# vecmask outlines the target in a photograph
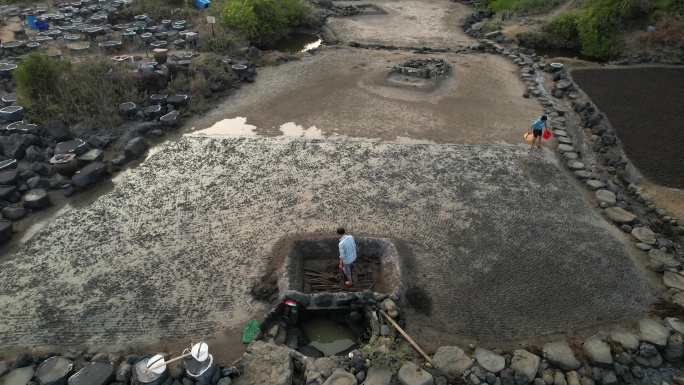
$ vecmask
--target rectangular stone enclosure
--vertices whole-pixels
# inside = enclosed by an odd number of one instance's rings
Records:
[[[357,249],[357,259],[352,265],[352,273],[355,285],[351,287],[345,287],[342,271],[338,269],[339,259],[338,238],[313,238],[294,241],[289,250],[283,265],[283,271],[279,281],[279,287],[281,294],[287,291],[294,291],[306,294],[322,292],[342,292],[370,290],[375,292],[387,294],[399,294],[401,283],[401,273],[400,260],[397,250],[391,240],[386,238],[355,238]]]

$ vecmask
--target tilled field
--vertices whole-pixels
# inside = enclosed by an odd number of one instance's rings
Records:
[[[651,293],[643,272],[632,263],[625,248],[581,198],[544,151],[531,152],[523,146],[485,146],[413,144],[359,140],[323,140],[187,137],[163,146],[138,167],[121,176],[112,190],[85,208],[69,208],[40,230],[1,266],[0,275],[0,346],[23,345],[150,342],[174,338],[196,340],[242,326],[251,315],[267,307],[249,296],[249,288],[283,256],[276,253],[284,238],[305,234],[333,235],[334,229],[342,224],[353,234],[393,238],[405,263],[406,285],[420,287],[432,298],[432,316],[410,325],[432,327],[448,335],[506,340],[538,337],[546,334],[601,325],[645,314]]]
[[[680,117],[684,95],[684,68],[647,67],[634,68],[573,70],[571,75],[581,88],[608,117],[629,158],[643,175],[658,184],[668,187],[684,189],[684,174],[681,169],[684,164],[684,152],[682,148],[684,141],[684,121]]]

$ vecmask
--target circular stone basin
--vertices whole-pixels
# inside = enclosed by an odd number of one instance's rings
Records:
[[[121,42],[119,41],[107,41],[99,43],[99,46],[105,48],[109,48],[116,47],[121,45]]]
[[[46,36],[50,36],[54,37],[62,35],[62,31],[60,30],[49,30],[51,31],[47,31],[44,35]]]
[[[17,66],[16,64],[6,63],[4,64],[0,64],[0,73],[5,73],[10,72],[17,68]]]
[[[83,32],[91,35],[101,34],[100,33],[104,32],[103,28],[101,27],[93,27],[89,28],[85,28],[84,27]]]
[[[167,27],[171,25],[172,24],[172,20],[171,20],[166,19],[161,21],[162,25],[167,26]]]
[[[19,41],[9,41],[11,42],[2,43],[1,47],[6,49],[10,49],[20,47],[24,44],[23,43]]]
[[[3,96],[2,97],[2,101],[7,104],[11,104],[17,101],[17,94],[15,93],[10,93]]]
[[[564,66],[562,63],[550,63],[549,67],[553,72],[561,70]]]
[[[231,67],[235,72],[239,74],[243,74],[247,72],[248,67],[244,65],[236,64]]]
[[[186,42],[185,39],[176,39],[178,40],[174,40],[173,43],[178,46],[184,46]]]
[[[82,41],[80,42],[74,42],[67,44],[68,48],[74,51],[84,51],[90,48],[90,43],[88,42]]]
[[[167,41],[156,41],[150,44],[152,47],[159,48],[165,47],[169,44],[168,43]]]
[[[32,43],[27,43],[27,47],[31,49],[34,49],[39,47],[40,45],[40,43],[34,42],[30,42]]]
[[[137,15],[133,18],[135,18],[135,20],[141,21],[145,21],[147,19],[147,15]]]
[[[68,41],[77,41],[82,39],[81,35],[78,35],[71,34],[67,35],[64,35],[64,39]]]
[[[30,38],[30,40],[34,42],[40,43],[52,41],[55,40],[51,37],[47,36],[35,36]]]
[[[141,37],[144,40],[142,41],[150,42],[154,39],[154,35],[153,37],[152,33],[147,32],[142,34]]]

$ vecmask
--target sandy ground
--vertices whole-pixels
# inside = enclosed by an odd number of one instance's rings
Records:
[[[401,137],[436,141],[485,144],[501,140],[511,143],[520,142],[530,123],[542,111],[536,101],[520,97],[526,88],[517,78],[517,68],[500,56],[489,55],[436,54],[428,57],[442,58],[453,64],[453,75],[442,80],[434,90],[425,90],[418,87],[396,85],[387,81],[388,67],[401,64],[407,59],[424,57],[404,52],[375,51],[346,48],[327,48],[313,56],[305,57],[300,61],[261,70],[257,83],[239,91],[237,95],[202,119],[192,124],[198,127],[205,127],[226,118],[247,117],[247,123],[257,127],[256,132],[263,135],[280,135],[278,128],[289,121],[306,128],[314,126],[327,136],[338,135],[389,140]]]
[[[361,15],[352,17],[334,18],[329,19],[327,26],[343,41],[353,40],[365,44],[379,44],[406,47],[454,48],[472,43],[473,39],[466,35],[461,27],[460,18],[473,10],[463,4],[438,0],[407,0],[401,1],[385,0],[371,2],[388,13],[384,15]],[[335,5],[359,5],[356,1],[336,1]]]
[[[236,139],[188,136],[154,149],[144,163],[120,175],[98,199],[68,206],[33,228],[3,256],[0,272],[0,346],[97,344],[175,346],[190,339],[211,338],[230,344],[248,319],[262,314],[270,305],[256,302],[247,294],[253,282],[276,266],[286,240],[304,234],[329,234],[337,225],[346,225],[353,234],[395,238],[409,266],[407,283],[429,291],[434,305],[430,316],[409,311],[409,331],[427,346],[467,339],[486,341],[516,341],[625,322],[645,314],[650,302],[651,281],[640,265],[634,263],[622,236],[598,217],[559,168],[548,150],[531,153],[521,144],[525,130],[541,110],[536,101],[520,97],[525,87],[518,79],[518,68],[497,55],[438,54],[454,65],[453,75],[429,87],[408,81],[387,82],[387,68],[410,58],[427,58],[404,52],[365,50],[342,46],[319,49],[318,53],[278,67],[260,69],[257,83],[245,87],[204,117],[189,121],[186,131],[214,126],[209,135],[238,135]],[[460,20],[470,9],[448,1],[399,1],[377,2],[389,15],[330,20],[330,27],[342,39],[406,46],[456,47],[475,42],[460,32]],[[269,138],[283,133],[300,138]]]

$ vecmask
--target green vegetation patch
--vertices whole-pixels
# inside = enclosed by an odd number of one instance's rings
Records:
[[[630,30],[642,30],[648,25],[656,25],[655,31],[641,33],[641,39],[649,43],[672,45],[682,45],[681,41],[684,36],[684,3],[680,0],[586,0],[578,11],[571,13],[561,13],[548,22],[543,29],[545,33],[549,33],[549,40],[566,42],[570,45],[580,46],[582,54],[603,59],[611,59],[620,54],[624,49],[623,38],[625,33]]]
[[[249,39],[253,39],[276,34],[286,29],[292,28],[316,26],[318,22],[314,10],[301,0],[231,0],[224,5],[221,14],[221,21],[230,28]]]
[[[547,12],[562,2],[561,0],[484,0],[483,3],[496,12],[508,11],[512,11],[517,14],[522,15],[533,15]]]

